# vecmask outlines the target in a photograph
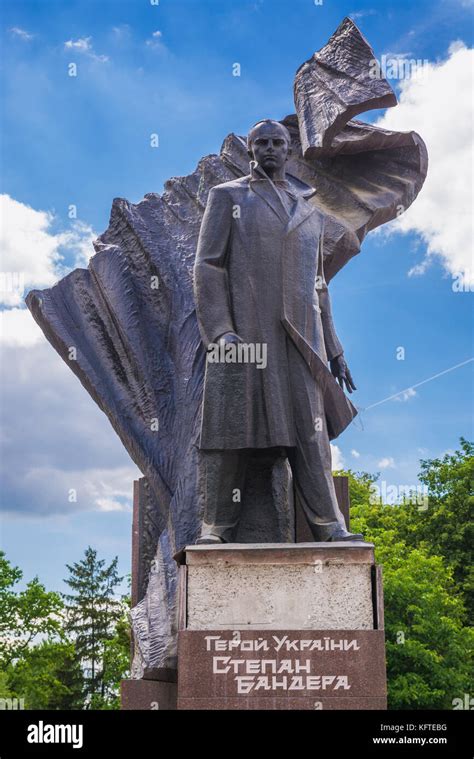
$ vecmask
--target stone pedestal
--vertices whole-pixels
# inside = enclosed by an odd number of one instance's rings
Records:
[[[174,676],[166,678],[166,675],[158,674],[152,679],[146,679],[122,680],[121,685],[121,710],[176,710],[177,696],[176,673],[173,673]]]
[[[221,546],[189,546],[183,551],[180,569],[178,663],[178,709],[386,709],[386,690],[381,572],[375,564],[372,543],[336,543],[264,544],[233,544]]]

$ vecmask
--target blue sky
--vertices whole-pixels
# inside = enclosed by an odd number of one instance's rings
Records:
[[[361,252],[334,280],[332,291],[334,317],[358,389],[354,403],[363,408],[472,357],[472,292],[453,292],[453,278],[464,266],[472,241],[468,219],[473,181],[469,179],[466,128],[472,131],[465,63],[472,44],[473,3],[468,0],[348,2],[326,0],[319,6],[312,0],[161,0],[157,7],[146,0],[2,2],[2,192],[18,203],[18,216],[42,227],[41,241],[63,257],[54,270],[58,274],[74,264],[89,239],[106,228],[113,197],[124,197],[137,203],[146,192],[160,192],[168,177],[190,173],[203,155],[217,152],[229,131],[244,134],[259,117],[281,118],[293,112],[292,85],[296,68],[322,46],[345,16],[351,14],[379,57],[386,54],[429,61],[429,78],[421,93],[404,80],[390,83],[407,101],[399,107],[404,129],[418,129],[429,145],[432,180],[412,219],[399,228],[369,236]],[[37,572],[49,587],[61,589],[65,562],[78,560],[89,542],[108,560],[118,553],[123,573],[130,571],[130,498],[134,468],[104,416],[46,343],[13,338],[2,345],[6,367],[2,388],[4,492],[2,543],[9,557],[23,568],[27,579]],[[345,467],[380,473],[389,484],[416,484],[419,458],[437,456],[456,447],[459,436],[472,437],[472,362],[424,385],[406,399],[388,401],[368,411],[336,442]],[[84,481],[89,498],[74,506],[64,499],[64,484]],[[45,286],[52,271],[43,269],[29,285]],[[17,248],[39,267],[37,250]],[[159,133],[160,148],[150,149],[150,133]],[[70,204],[77,206],[77,221],[67,217]],[[6,300],[2,308],[18,311],[19,303]],[[234,62],[241,64],[241,77],[231,76]],[[68,76],[68,64],[77,63],[77,77]],[[375,111],[360,118],[379,120],[385,116]],[[405,348],[405,361],[396,360],[397,347]],[[27,207],[45,215],[33,218]]]

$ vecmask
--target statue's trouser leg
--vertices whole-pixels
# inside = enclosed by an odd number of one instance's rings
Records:
[[[227,542],[232,542],[239,522],[242,504],[242,497],[249,453],[245,450],[200,451],[200,465],[202,469],[204,508],[202,531],[202,536],[211,534],[220,537]]]
[[[315,540],[325,542],[339,525],[345,528],[345,521],[338,504],[332,474],[330,446],[325,417],[322,391],[312,376],[304,360],[293,345],[288,345],[289,361],[296,442],[296,447],[288,449],[288,456],[292,470],[295,490],[295,497],[298,498]]]

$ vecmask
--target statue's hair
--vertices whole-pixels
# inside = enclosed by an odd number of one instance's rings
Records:
[[[250,149],[252,138],[252,134],[256,128],[263,124],[274,124],[278,126],[282,129],[286,136],[289,145],[291,145],[291,136],[289,131],[285,125],[278,121],[273,119],[264,119],[255,123],[250,129],[247,136],[247,145],[248,149]]]

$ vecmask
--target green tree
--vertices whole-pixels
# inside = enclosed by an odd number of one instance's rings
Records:
[[[39,645],[24,651],[16,663],[8,668],[8,685],[18,697],[23,697],[26,709],[62,710],[82,709],[84,704],[84,686],[82,669],[73,644],[61,642],[44,642]]]
[[[28,582],[24,590],[19,591],[14,587],[22,580],[23,574],[19,568],[11,565],[4,552],[0,550],[0,665],[4,668],[11,664],[37,640],[41,638],[50,641],[63,636],[63,604],[60,594],[46,590],[44,586],[37,577]]]
[[[116,627],[124,612],[123,602],[115,597],[115,590],[123,578],[118,576],[117,567],[118,561],[117,556],[109,566],[105,566],[105,561],[98,559],[96,551],[88,547],[82,560],[72,565],[66,565],[70,575],[65,581],[73,593],[63,595],[66,602],[67,613],[66,630],[72,637],[79,658],[83,664],[85,679],[86,704],[93,708],[104,708],[109,696],[108,687],[109,677],[107,669],[110,663],[110,656],[106,656],[107,645],[116,635]]]
[[[16,697],[10,685],[8,674],[5,670],[0,670],[0,699],[5,699],[9,698]]]
[[[104,665],[103,671],[104,675],[105,697],[96,693],[91,699],[91,708],[102,709],[120,709],[120,681],[129,676],[131,645],[131,631],[128,611],[130,604],[130,598],[125,598],[124,603],[125,608],[123,614],[116,624],[113,637],[105,641],[103,661]]]
[[[464,625],[466,615],[462,589],[456,582],[453,568],[444,556],[434,554],[427,542],[416,537],[417,528],[423,529],[423,513],[416,504],[385,505],[372,502],[370,487],[372,477],[349,472],[351,500],[351,529],[362,532],[368,540],[374,542],[377,561],[383,566],[389,707],[393,709],[452,708],[452,701],[470,690],[470,675],[469,652],[474,641],[472,631]],[[413,517],[407,526],[407,513]]]
[[[443,556],[447,564],[452,567],[454,579],[464,595],[470,623],[474,622],[474,580],[473,557],[474,535],[474,445],[461,437],[459,449],[440,458],[421,461],[421,471],[418,479],[428,487],[428,500],[426,509],[422,509],[416,504],[407,504],[403,512],[403,519],[400,527],[401,533],[408,544],[419,547],[423,547],[432,554]]]

